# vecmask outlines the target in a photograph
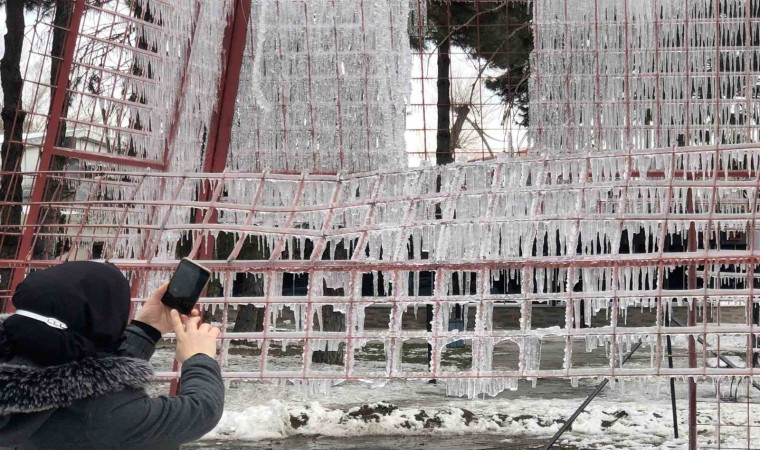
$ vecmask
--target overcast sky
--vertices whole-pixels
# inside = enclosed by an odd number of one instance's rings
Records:
[[[471,104],[477,105],[484,104],[479,113],[472,112],[469,117],[488,134],[488,143],[494,153],[508,151],[510,139],[514,149],[526,146],[524,130],[514,124],[512,120],[502,121],[505,111],[500,98],[486,88],[484,84],[475,80],[479,73],[478,62],[468,58],[460,49],[453,47],[451,57],[452,103],[461,102],[471,98]],[[421,157],[413,153],[426,151],[434,156],[436,144],[437,110],[436,106],[437,98],[436,76],[437,72],[437,54],[431,45],[425,55],[413,54],[412,83],[412,91],[407,119],[406,146],[410,156],[410,165],[417,166]],[[474,131],[472,125],[467,124],[464,129],[467,150],[488,154],[488,150]],[[486,70],[482,77],[498,74],[498,71]],[[475,87],[472,97],[469,96],[474,82]],[[410,130],[425,129],[425,132]],[[451,117],[452,125],[455,117]]]

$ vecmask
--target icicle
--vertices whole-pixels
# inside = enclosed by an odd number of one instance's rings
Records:
[[[259,108],[241,108],[233,130],[230,161],[235,170],[345,170],[356,172],[405,167],[407,158],[404,141],[404,124],[411,87],[411,52],[405,32],[409,20],[410,0],[395,0],[388,2],[335,2],[320,0],[308,3],[284,2],[275,8],[269,0],[255,1],[251,16],[247,53],[254,58],[245,58],[243,72],[252,75],[241,80],[239,102]],[[362,98],[370,107],[358,114],[351,113],[346,104]],[[341,117],[341,127],[336,127],[329,117]],[[309,55],[309,65],[300,60],[303,55]],[[288,130],[287,134],[270,133],[271,130]],[[368,122],[376,132],[366,133]],[[337,95],[324,97],[328,89]],[[288,105],[285,115],[279,105]],[[415,7],[412,12],[425,15]],[[335,80],[337,70],[341,80]]]

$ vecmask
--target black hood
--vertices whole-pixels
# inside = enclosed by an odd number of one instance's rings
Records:
[[[16,357],[6,362],[0,362],[0,442],[14,442],[18,437],[31,435],[44,423],[57,408],[68,406],[78,400],[130,389],[143,389],[149,385],[153,373],[152,366],[145,360],[123,357],[89,358],[60,365],[41,367],[28,360]],[[1,324],[4,317],[0,317]]]
[[[110,264],[87,261],[75,261],[65,263],[43,270],[30,273],[15,290],[12,299],[15,308],[53,318],[65,323],[69,327],[65,330],[50,327],[45,323],[20,315],[11,315],[4,323],[0,338],[0,356],[22,357],[42,366],[55,366],[87,358],[108,356],[119,347],[128,319],[130,307],[130,284],[119,269]]]

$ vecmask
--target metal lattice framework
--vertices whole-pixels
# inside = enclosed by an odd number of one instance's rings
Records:
[[[757,100],[758,64],[754,50],[760,41],[760,4],[754,1],[712,0],[691,0],[687,2],[660,0],[642,1],[569,1],[559,2],[539,0],[534,5],[536,51],[532,53],[531,97],[532,125],[537,147],[554,149],[593,148],[606,149],[644,148],[758,142],[756,126],[760,118]]]
[[[451,394],[473,396],[517,388],[518,379],[606,377],[689,377],[690,444],[697,445],[695,378],[717,380],[718,408],[723,378],[755,376],[752,366],[715,367],[711,354],[727,351],[751,362],[756,352],[756,247],[760,150],[755,142],[757,72],[751,50],[759,25],[755,2],[693,0],[634,2],[622,0],[534,2],[531,99],[533,147],[528,156],[407,169],[401,128],[407,108],[421,107],[423,132],[439,131],[424,115],[431,106],[424,83],[434,78],[424,66],[439,49],[420,41],[408,47],[408,32],[424,37],[435,2],[193,0],[189,2],[75,0],[66,14],[44,14],[27,31],[29,49],[24,61],[23,133],[6,133],[6,140],[26,152],[27,166],[4,167],[4,185],[16,179],[28,192],[20,200],[6,190],[2,207],[3,279],[6,299],[28,271],[69,259],[108,258],[131,276],[135,306],[188,254],[212,269],[218,277],[200,303],[222,327],[220,361],[225,379],[301,383],[318,392],[341,380],[441,379]],[[446,3],[446,17],[455,17],[457,5],[477,4],[470,28],[511,1]],[[689,358],[669,367],[665,336],[684,336]],[[561,367],[548,366],[540,353],[545,342],[562,342],[565,356]],[[246,331],[234,331],[243,308],[260,310],[260,323]],[[648,362],[622,366],[622,358],[639,342],[651,356]],[[431,345],[431,366],[410,363],[409,347]],[[421,70],[422,103],[408,100],[411,70]],[[533,312],[546,307],[562,312],[549,327],[532,321]],[[316,352],[342,352],[340,364],[314,362]],[[176,379],[177,367],[169,363],[158,366],[159,377]],[[712,35],[688,46],[676,37],[685,28],[690,36]],[[629,309],[651,313],[632,327],[626,320]],[[411,317],[431,305],[430,328]],[[585,361],[583,348],[607,352],[602,360]],[[737,51],[744,66],[715,65]],[[495,318],[505,310],[520,311],[513,324]],[[746,442],[750,446],[756,427],[747,413]],[[676,326],[668,317],[686,313],[686,327]],[[367,358],[369,348],[382,353],[381,363]],[[464,354],[463,365],[452,359],[452,351]],[[476,67],[479,77],[489,64],[481,60]],[[450,322],[459,315],[463,322],[457,331]],[[686,92],[721,92],[707,97]],[[479,112],[489,102],[481,93]]]

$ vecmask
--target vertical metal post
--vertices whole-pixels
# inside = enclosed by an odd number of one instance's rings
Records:
[[[688,445],[689,450],[696,450],[697,446],[697,400],[696,383],[694,377],[689,377],[688,382],[688,428],[689,432]],[[689,335],[687,341],[688,358],[689,368],[697,368],[696,347],[696,343],[693,335]],[[697,235],[695,223],[691,222],[689,228],[687,239],[687,252],[696,252],[698,247],[697,240]],[[697,288],[696,277],[696,263],[691,263],[688,268],[687,282],[689,291],[693,291]],[[687,326],[696,326],[696,308],[695,299],[693,298],[688,307],[687,320]],[[694,214],[693,193],[690,188],[687,192],[687,214]]]
[[[209,128],[207,144],[204,160],[203,171],[207,173],[218,173],[224,171],[231,141],[231,134],[245,47],[247,30],[251,11],[251,0],[235,0],[233,12],[225,32],[224,40],[225,62],[217,94],[218,106],[215,110]],[[213,252],[214,239],[210,234],[205,237],[208,241],[201,248],[199,257],[204,260]],[[208,183],[205,190],[201,195],[201,201],[209,201],[212,191]],[[217,219],[217,211],[211,207],[206,213],[211,215],[209,222],[214,224]],[[203,213],[199,210],[195,217],[195,222],[200,223],[203,219]]]
[[[675,379],[671,376],[669,378],[672,412],[674,436],[677,440],[678,437],[678,424],[677,409],[675,387]],[[671,370],[673,367],[673,356],[671,338],[670,333],[666,337],[666,341],[668,360],[668,366]],[[667,323],[668,327],[672,326],[671,319],[672,309],[668,307],[667,318]]]
[[[228,20],[228,24],[225,30],[223,44],[225,60],[222,66],[222,72],[217,94],[218,103],[209,125],[209,129],[203,167],[205,173],[216,173],[224,171],[231,141],[231,133],[246,41],[246,37],[251,9],[251,0],[235,0],[232,12]],[[212,234],[205,234],[206,244],[199,246],[198,259],[209,259],[213,252],[215,243]],[[197,212],[194,218],[194,223],[215,223],[217,219],[217,212],[215,208],[209,208],[204,215],[201,211]],[[205,188],[200,195],[200,201],[207,201],[211,200],[213,190],[207,181]],[[176,395],[179,388],[179,378],[173,378],[170,383],[170,395]],[[178,363],[174,360],[173,367],[174,372],[178,371]],[[218,183],[224,183],[222,178]]]
[[[45,137],[40,157],[37,177],[33,184],[29,208],[17,253],[17,260],[27,259],[31,256],[35,233],[38,223],[46,183],[51,166],[54,147],[57,140],[65,102],[68,91],[68,87],[81,21],[84,14],[85,0],[72,0],[74,3],[58,69],[55,92],[52,99]],[[11,295],[25,276],[25,271],[23,267],[15,267],[13,273],[9,287]],[[11,302],[5,302],[5,312],[13,312],[13,307]]]

